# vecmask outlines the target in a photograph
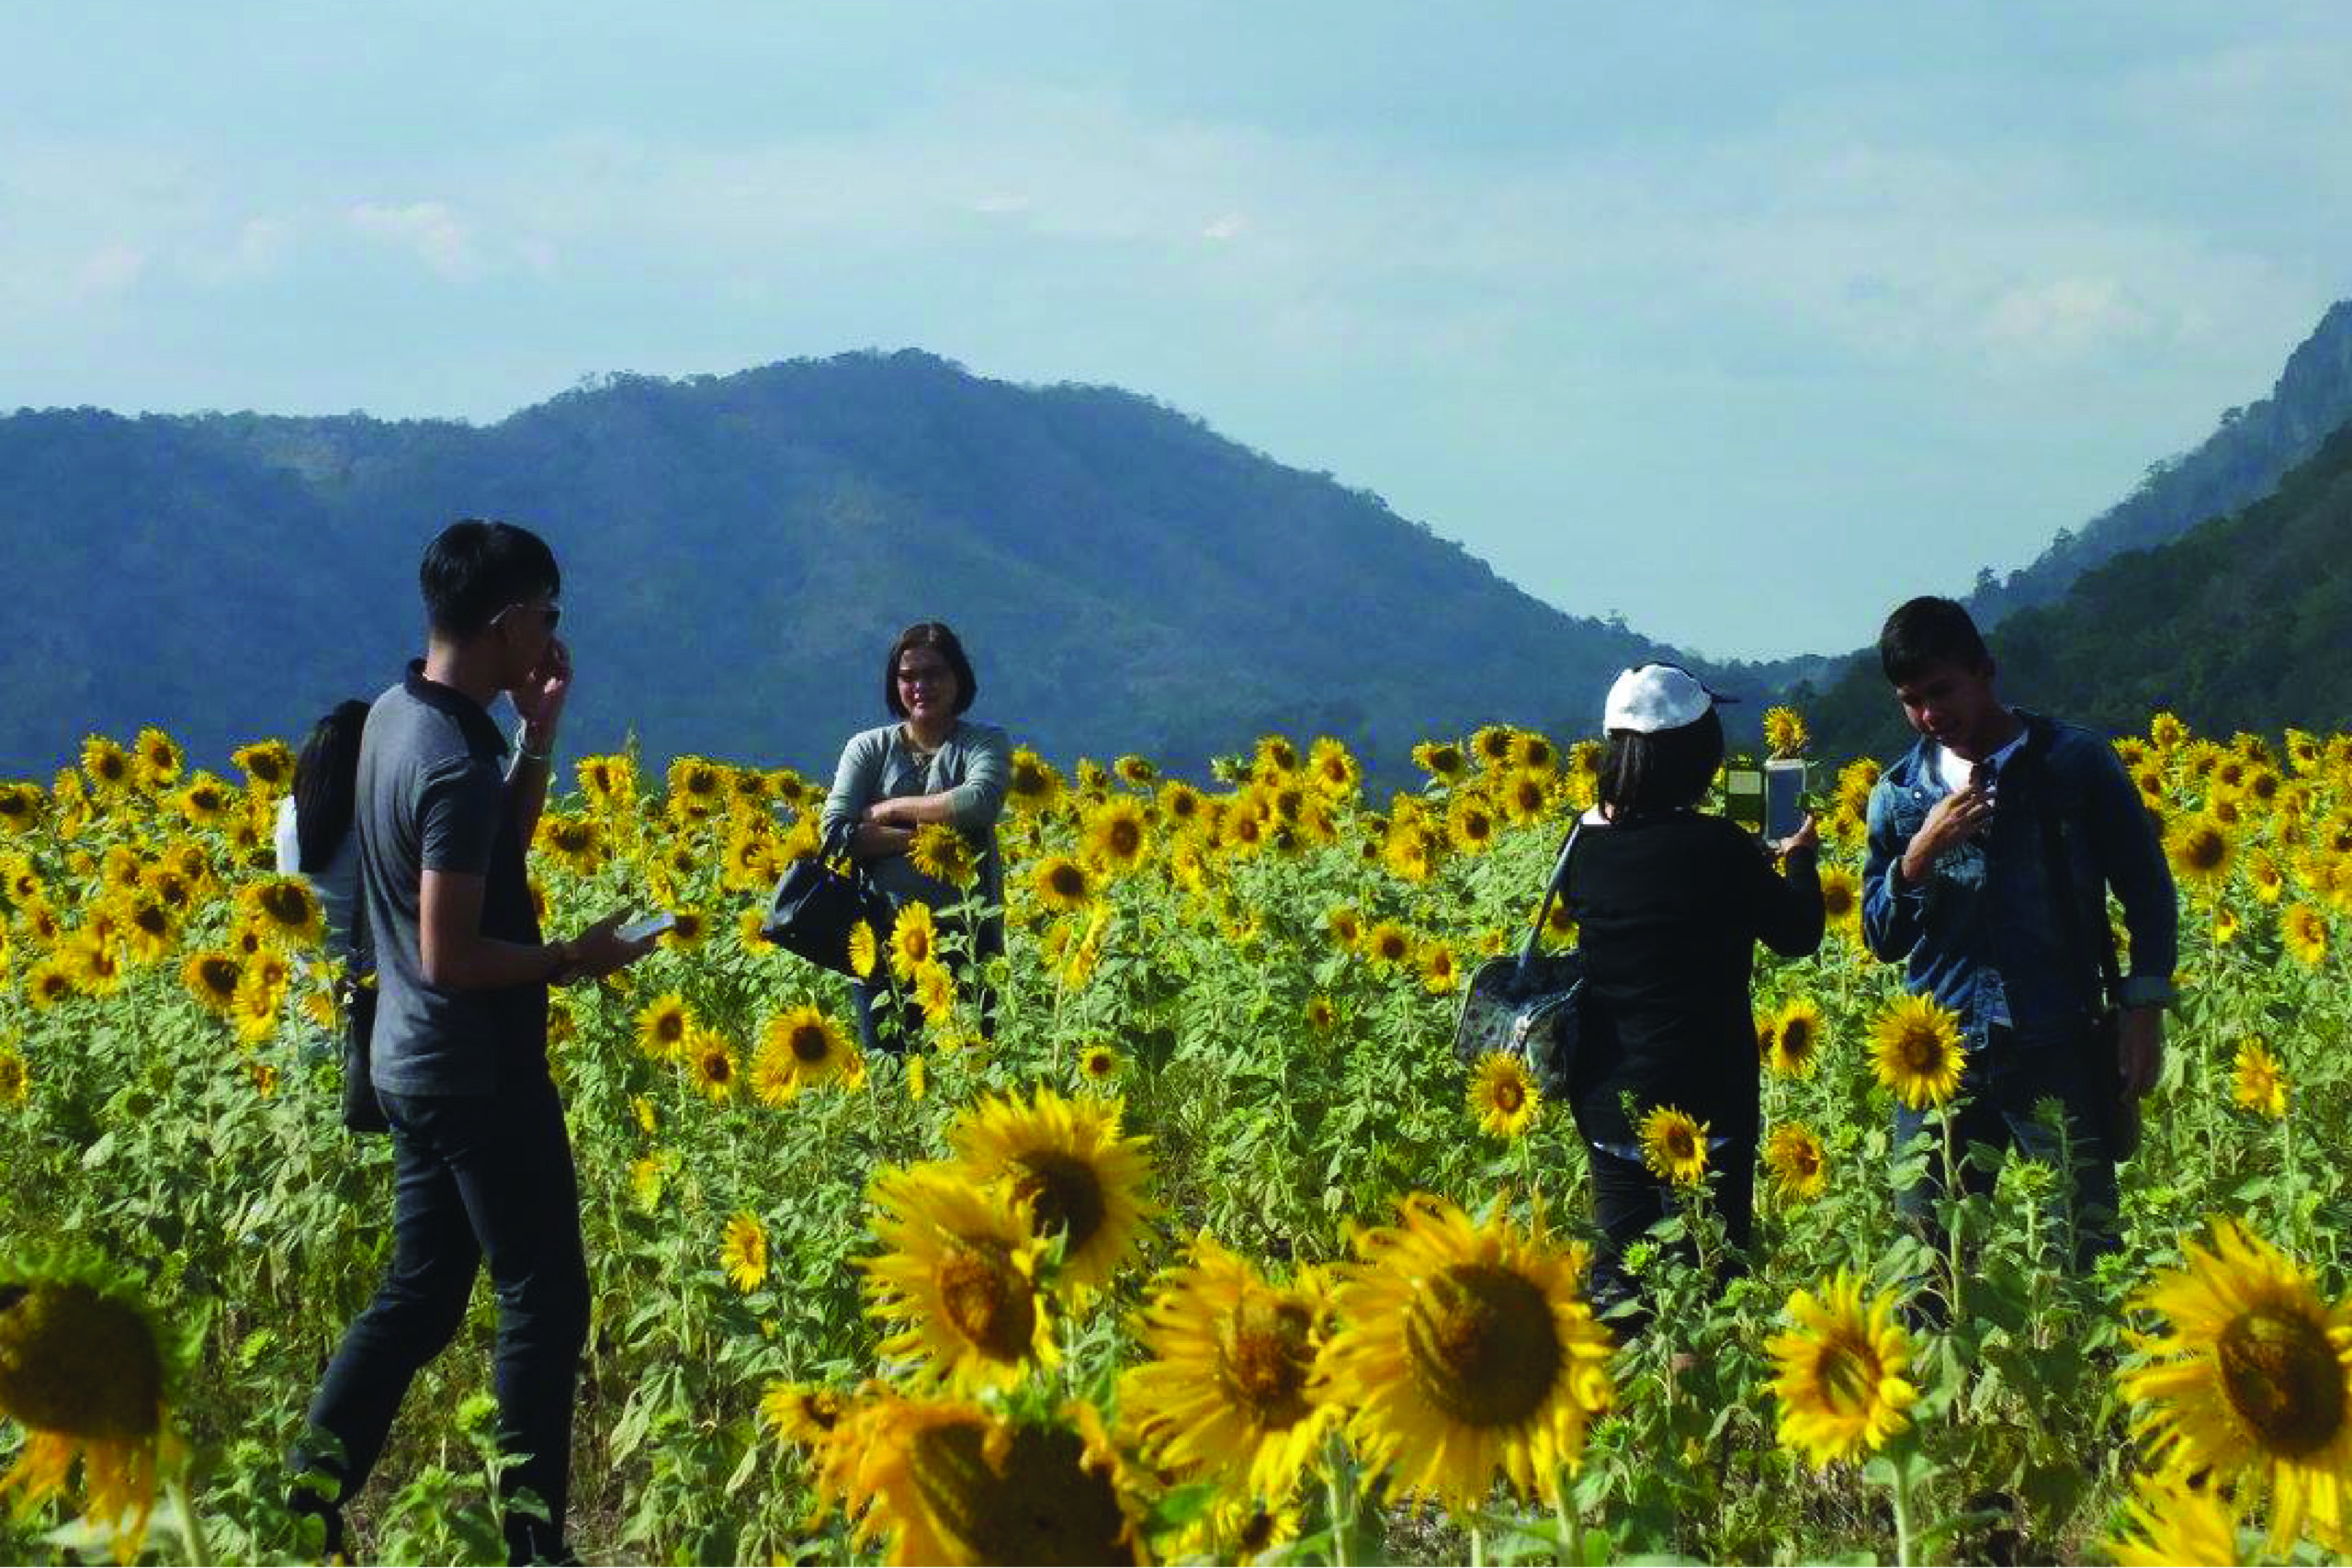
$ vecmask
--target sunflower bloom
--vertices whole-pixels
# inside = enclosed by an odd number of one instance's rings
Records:
[[[2139,1405],[2134,1428],[2165,1469],[2211,1468],[2220,1481],[2251,1481],[2270,1493],[2273,1549],[2284,1553],[2308,1524],[2330,1550],[2344,1550],[2346,1489],[2352,1484],[2352,1299],[2325,1303],[2302,1269],[2232,1219],[2214,1223],[2211,1247],[2188,1241],[2185,1267],[2160,1274],[2135,1300],[2136,1308],[2163,1315],[2166,1328],[2143,1341],[2150,1360],[2121,1374],[2123,1393]]]
[[[2233,1098],[2237,1105],[2277,1121],[2287,1114],[2289,1083],[2277,1060],[2258,1039],[2250,1039],[2238,1045],[2234,1059]]]
[[[2287,907],[2279,919],[2284,949],[2305,965],[2316,968],[2325,959],[2328,943],[2328,929],[2324,915],[2312,904],[2299,903]]]
[[[1708,1126],[1678,1109],[1664,1105],[1654,1107],[1645,1115],[1637,1132],[1644,1163],[1652,1174],[1677,1186],[1698,1186],[1705,1180],[1708,1162],[1707,1137]]]
[[[689,1010],[681,994],[673,990],[659,997],[636,1015],[637,1039],[641,1052],[656,1061],[673,1060],[681,1055],[695,1026]]]
[[[745,1210],[729,1218],[720,1249],[720,1266],[737,1291],[747,1294],[758,1289],[765,1280],[768,1270],[768,1250],[766,1234],[758,1217]]]
[[[1120,1406],[1124,1418],[1163,1467],[1196,1472],[1232,1495],[1287,1498],[1340,1412],[1309,1395],[1327,1305],[1311,1287],[1271,1285],[1253,1267],[1204,1233],[1195,1241],[1189,1262],[1161,1278],[1144,1310],[1137,1336],[1151,1360],[1128,1371],[1122,1380]]]
[[[812,1449],[823,1443],[839,1424],[850,1405],[840,1391],[820,1385],[776,1381],[765,1384],[759,1404],[760,1421],[784,1443]]]
[[[947,1134],[959,1161],[976,1180],[1008,1180],[1040,1240],[1059,1233],[1063,1238],[1063,1275],[1082,1291],[1103,1287],[1136,1254],[1146,1221],[1159,1210],[1146,1193],[1152,1173],[1147,1139],[1122,1135],[1122,1100],[1087,1096],[1073,1100],[1039,1087],[1026,1101],[990,1095],[969,1108]]]
[[[1580,1294],[1583,1247],[1552,1247],[1540,1216],[1525,1233],[1496,1213],[1477,1224],[1446,1200],[1418,1194],[1401,1201],[1399,1223],[1355,1235],[1356,1261],[1344,1267],[1333,1302],[1343,1328],[1325,1346],[1310,1396],[1351,1409],[1348,1434],[1369,1469],[1384,1472],[1389,1493],[1437,1499],[1464,1515],[1484,1500],[1499,1471],[1521,1494],[1556,1502],[1559,1472],[1578,1466],[1588,1427],[1612,1404],[1611,1338]]]
[[[2183,883],[2211,897],[2227,881],[2235,850],[2226,824],[2207,814],[2188,816],[2177,820],[2165,832],[2165,850],[2175,874]]]
[[[1139,1561],[1140,1526],[1116,1457],[1098,1414],[1088,1404],[1068,1406],[1058,1421],[1018,1420],[957,1399],[913,1399],[879,1387],[847,1411],[819,1450],[814,1485],[820,1507],[857,1520],[854,1543],[864,1550],[888,1540],[885,1561],[892,1565],[1035,1562],[1131,1563]]]
[[[1079,1055],[1079,1068],[1081,1077],[1091,1083],[1107,1083],[1116,1080],[1123,1069],[1123,1063],[1117,1052],[1108,1044],[1095,1043],[1082,1047]]]
[[[1910,1109],[1922,1110],[1946,1104],[1959,1089],[1965,1059],[1957,1016],[1928,996],[1905,996],[1885,1009],[1872,1025],[1872,1060],[1877,1079]]]
[[[726,1101],[733,1093],[739,1075],[734,1049],[726,1036],[714,1030],[697,1028],[690,1032],[684,1052],[688,1078],[695,1089],[715,1103]]]
[[[804,1005],[772,1019],[765,1026],[750,1070],[753,1094],[762,1103],[775,1108],[787,1104],[804,1089],[851,1076],[858,1053],[842,1029],[816,1007]]]
[[[1040,906],[1057,914],[1084,909],[1095,894],[1092,875],[1078,860],[1063,855],[1048,855],[1038,862],[1029,875],[1030,889]]]
[[[1517,1138],[1532,1127],[1541,1109],[1541,1095],[1521,1060],[1513,1054],[1489,1051],[1481,1056],[1472,1075],[1466,1095],[1468,1109],[1485,1133],[1506,1139]]]
[[[1809,1201],[1818,1197],[1826,1188],[1826,1166],[1825,1150],[1819,1137],[1802,1123],[1789,1122],[1774,1127],[1764,1150],[1764,1161],[1775,1190],[1795,1201]]]
[[[1149,854],[1150,834],[1141,806],[1132,798],[1122,796],[1103,802],[1088,813],[1081,826],[1080,840],[1084,860],[1114,875],[1134,872]]]
[[[1803,716],[1794,709],[1784,705],[1769,708],[1763,716],[1764,739],[1770,753],[1775,758],[1794,758],[1803,752],[1809,741],[1809,733]]]
[[[908,852],[909,861],[924,875],[960,889],[968,889],[978,880],[978,860],[969,841],[951,825],[944,823],[923,823],[915,829]]]
[[[1021,1382],[1033,1366],[1058,1363],[1046,1298],[1037,1283],[1043,1247],[1015,1198],[1001,1184],[978,1182],[954,1166],[934,1164],[886,1170],[876,1178],[870,1193],[876,1211],[872,1228],[884,1251],[861,1262],[872,1303],[868,1314],[898,1326],[881,1348],[886,1356],[915,1358],[951,1389],[968,1393]]]
[[[2192,1485],[2185,1476],[2177,1473],[2155,1478],[2139,1477],[2127,1507],[2132,1532],[2109,1542],[2109,1551],[2122,1568],[2170,1568],[2177,1564],[2230,1565],[2239,1562],[2237,1523],[2227,1501],[2214,1487]]]
[[[1789,1002],[1773,1020],[1770,1053],[1767,1064],[1775,1075],[1785,1078],[1810,1077],[1817,1065],[1825,1021],[1819,1008],[1808,999],[1799,998]]]
[[[1786,1310],[1795,1327],[1772,1337],[1766,1348],[1779,1364],[1773,1388],[1781,1406],[1780,1442],[1804,1454],[1816,1468],[1878,1449],[1910,1424],[1904,1412],[1919,1398],[1905,1376],[1912,1353],[1908,1338],[1894,1318],[1895,1302],[1891,1294],[1876,1294],[1865,1303],[1861,1278],[1844,1269],[1823,1285],[1820,1296],[1801,1288],[1791,1295]]]
[[[86,1516],[111,1529],[118,1560],[127,1564],[138,1556],[153,1505],[160,1460],[170,1443],[164,1408],[171,1369],[154,1325],[129,1295],[80,1279],[35,1279],[0,1285],[0,1415],[17,1420],[28,1435],[15,1466],[0,1481],[0,1492],[17,1491],[20,1510],[28,1511],[64,1488],[77,1454],[83,1463]]]
[[[923,966],[935,962],[940,955],[938,931],[928,904],[910,900],[898,910],[890,940],[890,965],[893,975],[903,983],[911,983]]]

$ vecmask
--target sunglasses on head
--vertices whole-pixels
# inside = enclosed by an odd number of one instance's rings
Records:
[[[560,604],[552,604],[542,606],[531,606],[518,603],[508,605],[492,617],[492,625],[495,625],[512,611],[518,610],[535,611],[540,615],[544,630],[551,633],[559,625],[562,613]]]

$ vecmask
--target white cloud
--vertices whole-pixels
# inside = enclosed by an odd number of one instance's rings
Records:
[[[447,205],[438,201],[420,201],[400,206],[363,203],[351,207],[346,216],[354,231],[413,254],[437,276],[454,280],[477,271],[479,262],[469,227]]]
[[[1240,213],[1227,213],[1214,220],[1202,230],[1202,237],[1216,242],[1227,242],[1240,236],[1248,227],[1246,219]]]
[[[2123,286],[2112,277],[2071,276],[2006,289],[1993,300],[1983,319],[1983,337],[1996,353],[2023,355],[2043,361],[2070,360],[2144,336],[2152,328],[2151,315],[2132,299]]]

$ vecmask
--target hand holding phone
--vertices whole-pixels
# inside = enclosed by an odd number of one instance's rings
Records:
[[[1762,836],[1768,843],[1777,843],[1795,834],[1805,814],[1803,800],[1806,778],[1806,764],[1800,759],[1775,758],[1764,763],[1765,807]]]

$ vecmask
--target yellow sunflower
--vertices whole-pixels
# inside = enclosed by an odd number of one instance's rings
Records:
[[[1763,1159],[1775,1190],[1792,1199],[1807,1201],[1818,1197],[1826,1188],[1826,1154],[1820,1139],[1802,1123],[1790,1122],[1775,1126],[1767,1143]]]
[[[92,735],[85,739],[82,750],[82,765],[92,787],[102,799],[113,799],[130,788],[135,776],[134,766],[130,754],[111,739]]]
[[[720,1247],[720,1267],[738,1291],[747,1294],[758,1289],[765,1280],[768,1270],[768,1248],[765,1230],[757,1216],[745,1210],[729,1218]]]
[[[852,1406],[819,1450],[814,1487],[821,1512],[840,1511],[857,1521],[853,1541],[862,1551],[888,1540],[888,1564],[1059,1562],[1120,1564],[1140,1562],[1141,1528],[1119,1464],[1098,1414],[1089,1405],[1069,1405],[1057,1421],[1020,1420],[960,1400],[913,1399],[880,1387]]]
[[[15,835],[28,832],[36,823],[45,804],[45,795],[36,784],[0,783],[0,829]]]
[[[1158,795],[1159,810],[1164,821],[1176,829],[1189,829],[1200,819],[1204,798],[1194,786],[1182,780],[1170,780],[1162,784]]]
[[[1794,709],[1781,705],[1768,708],[1763,716],[1764,738],[1770,755],[1776,758],[1792,758],[1802,754],[1809,740],[1809,733],[1803,716]]]
[[[1483,770],[1497,772],[1509,769],[1514,751],[1514,733],[1509,726],[1490,725],[1480,728],[1472,738],[1470,750]]]
[[[1310,1396],[1310,1387],[1328,1306],[1311,1284],[1271,1285],[1252,1265],[1202,1233],[1188,1261],[1158,1280],[1143,1313],[1136,1337],[1151,1359],[1124,1374],[1119,1404],[1125,1422],[1160,1466],[1199,1474],[1228,1495],[1287,1499],[1340,1411]]]
[[[926,963],[915,972],[910,988],[913,999],[922,1012],[926,1028],[936,1030],[944,1028],[952,1021],[957,997],[957,991],[954,974],[944,962]]]
[[[1905,1376],[1912,1354],[1908,1338],[1894,1316],[1896,1303],[1891,1294],[1875,1294],[1864,1302],[1862,1279],[1844,1269],[1823,1285],[1820,1296],[1801,1288],[1791,1295],[1786,1309],[1795,1326],[1769,1339],[1766,1348],[1778,1363],[1773,1390],[1781,1408],[1779,1435],[1782,1445],[1804,1453],[1819,1468],[1879,1448],[1910,1424],[1905,1413],[1919,1396]]]
[[[1117,1079],[1123,1069],[1123,1064],[1118,1053],[1109,1045],[1098,1043],[1083,1046],[1080,1051],[1078,1060],[1080,1072],[1082,1078],[1091,1083],[1108,1083]]]
[[[1374,926],[1365,935],[1363,942],[1363,952],[1374,964],[1384,968],[1402,965],[1410,960],[1414,948],[1413,938],[1396,922],[1384,920]]]
[[[181,977],[185,988],[208,1010],[222,1018],[229,1017],[242,980],[242,967],[234,957],[223,952],[209,950],[193,953],[182,964]]]
[[[2328,928],[2324,915],[2315,906],[2298,902],[2286,908],[2280,917],[2281,936],[2286,951],[2308,966],[2316,967],[2325,959],[2328,943]]]
[[[2352,1298],[2326,1304],[2303,1269],[2233,1219],[2214,1221],[2211,1248],[2188,1241],[2185,1267],[2163,1272],[2134,1300],[2134,1308],[2163,1315],[2165,1330],[2141,1340],[2149,1360],[2121,1374],[2124,1393],[2141,1406],[2134,1427],[2160,1466],[2170,1469],[2211,1468],[2221,1481],[2247,1481],[2267,1489],[2272,1506],[2272,1547],[2283,1554],[2308,1524],[2331,1551],[2346,1549],[2345,1490],[2352,1483]]]
[[[1464,1517],[1486,1499],[1498,1470],[1521,1494],[1556,1502],[1560,1473],[1578,1466],[1589,1425],[1611,1405],[1611,1337],[1582,1297],[1578,1285],[1587,1259],[1583,1247],[1552,1247],[1540,1213],[1524,1234],[1496,1211],[1476,1224],[1449,1201],[1418,1193],[1400,1201],[1400,1223],[1355,1234],[1356,1261],[1342,1268],[1333,1303],[1342,1326],[1323,1349],[1309,1397],[1351,1410],[1347,1431],[1368,1469],[1383,1472],[1388,1493],[1437,1499]]]
[[[85,1489],[85,1514],[109,1532],[119,1562],[130,1563],[139,1556],[152,1512],[161,1466],[175,1457],[165,1408],[177,1369],[153,1321],[129,1291],[90,1274],[80,1278],[62,1269],[19,1272],[0,1286],[0,1414],[21,1424],[27,1438],[13,1467],[0,1480],[0,1493],[17,1492],[19,1512],[29,1512],[64,1488],[78,1456]]]
[[[1483,1131],[1494,1136],[1509,1139],[1519,1137],[1532,1128],[1541,1110],[1541,1095],[1520,1057],[1506,1052],[1487,1052],[1480,1057],[1468,1083],[1466,1105]]]
[[[324,936],[324,920],[322,908],[307,882],[300,876],[285,875],[263,878],[240,889],[239,903],[256,925],[269,932],[274,940],[290,948],[314,947]]]
[[[1357,790],[1361,778],[1361,768],[1344,743],[1336,738],[1321,736],[1310,747],[1307,770],[1316,788],[1329,799],[1343,800]]]
[[[1102,802],[1086,814],[1080,832],[1083,859],[1111,874],[1131,873],[1148,857],[1151,835],[1140,804],[1129,797],[1122,796]]]
[[[1460,978],[1459,963],[1451,944],[1440,940],[1431,940],[1421,946],[1418,957],[1424,989],[1435,995],[1449,995],[1456,988]]]
[[[1014,1386],[1035,1367],[1058,1364],[1046,1297],[1037,1283],[1044,1246],[1033,1234],[1028,1215],[1003,1184],[978,1180],[954,1166],[933,1164],[882,1170],[869,1191],[876,1213],[871,1227],[886,1250],[861,1261],[871,1303],[869,1314],[897,1326],[881,1347],[884,1356],[918,1359],[929,1373],[958,1393]]]
[[[283,740],[271,739],[251,743],[232,752],[232,761],[243,772],[257,793],[271,795],[281,793],[291,786],[296,758]]]
[[[1135,1257],[1148,1219],[1159,1211],[1146,1193],[1152,1176],[1148,1139],[1122,1135],[1122,1100],[1091,1097],[1071,1100],[1041,1086],[1025,1100],[989,1095],[966,1111],[947,1134],[952,1148],[976,1180],[1009,1180],[1040,1239],[1059,1235],[1063,1243],[1062,1276],[1082,1291],[1106,1286],[1115,1272]]]
[[[2173,823],[2165,833],[2165,849],[2174,871],[2182,883],[2210,897],[2227,881],[2235,851],[2227,826],[2209,814],[2184,816]]]
[[[846,941],[846,958],[853,976],[862,980],[870,979],[874,974],[880,958],[879,944],[871,923],[863,919],[853,923]]]
[[[1523,826],[1541,821],[1550,807],[1550,781],[1546,776],[1525,770],[1515,770],[1498,780],[1494,786],[1495,797],[1505,817],[1512,823]]]
[[[2234,1058],[2233,1099],[2239,1106],[2276,1120],[2286,1116],[2289,1083],[2278,1064],[2259,1039],[2247,1039],[2238,1046]]]
[[[1005,797],[1018,813],[1035,813],[1049,809],[1060,800],[1065,785],[1057,771],[1032,750],[1023,746],[1013,750]]]
[[[1447,835],[1453,849],[1468,857],[1482,854],[1493,846],[1501,826],[1493,809],[1476,792],[1464,791],[1454,795],[1447,809]]]
[[[28,1066],[23,1056],[11,1048],[0,1046],[0,1106],[13,1107],[23,1104],[29,1096],[30,1075]]]
[[[678,1058],[695,1025],[682,994],[673,990],[655,998],[636,1015],[637,1041],[643,1054],[658,1062]]]
[[[850,1408],[849,1401],[840,1391],[823,1385],[773,1380],[763,1387],[759,1404],[760,1420],[782,1443],[814,1449],[825,1442]]]
[[[1860,880],[1850,872],[1837,864],[1820,867],[1819,878],[1824,906],[1826,928],[1849,941],[1859,941],[1861,904]]]
[[[1810,1077],[1818,1064],[1824,1028],[1823,1015],[1817,1005],[1801,997],[1787,1003],[1774,1020],[1769,1065],[1774,1075],[1792,1079]]]
[[[910,862],[921,874],[960,889],[969,889],[978,877],[978,857],[969,841],[952,825],[942,823],[922,823],[915,829],[907,853]]]
[[[1677,1186],[1696,1186],[1704,1183],[1708,1167],[1707,1126],[1677,1108],[1659,1104],[1645,1113],[1637,1131],[1645,1166],[1656,1176]]]
[[[1884,1009],[1872,1025],[1872,1058],[1877,1079],[1910,1109],[1920,1110],[1943,1105],[1958,1091],[1965,1061],[1958,1017],[1929,997],[1905,995]]]
[[[898,909],[890,941],[890,964],[893,975],[902,983],[911,983],[922,967],[936,962],[940,954],[938,931],[928,904],[911,900]]]
[[[602,832],[595,819],[587,816],[549,812],[541,817],[537,835],[538,842],[576,875],[592,875],[605,857]]]
[[[159,728],[151,727],[141,730],[134,745],[135,773],[140,786],[150,794],[158,793],[177,782],[184,769],[185,758],[181,748],[170,736]]]
[[[734,1048],[725,1035],[714,1030],[696,1027],[688,1033],[684,1051],[684,1062],[690,1084],[712,1102],[723,1102],[732,1096],[739,1075]]]
[[[1094,896],[1092,876],[1078,860],[1059,854],[1043,857],[1032,870],[1029,881],[1032,893],[1040,906],[1057,914],[1084,908]]]
[[[46,1010],[81,994],[74,965],[66,954],[56,953],[39,962],[28,973],[25,983],[25,996],[37,1010]]]
[[[1456,742],[1424,741],[1414,746],[1412,756],[1415,764],[1441,782],[1451,783],[1460,778],[1465,771],[1467,763],[1463,748]]]
[[[753,1094],[762,1103],[774,1107],[786,1104],[804,1089],[852,1075],[858,1053],[842,1029],[814,1006],[802,1005],[777,1016],[767,1022],[750,1070]]]
[[[1332,908],[1325,916],[1325,924],[1336,945],[1345,951],[1354,951],[1363,937],[1363,928],[1361,915],[1353,906],[1344,905]]]
[[[2178,1564],[2231,1565],[2240,1562],[2237,1522],[2227,1499],[2210,1484],[2201,1486],[2176,1472],[2154,1478],[2140,1476],[2126,1506],[2132,1530],[2109,1542],[2109,1552],[2121,1568],[2170,1568]]]

